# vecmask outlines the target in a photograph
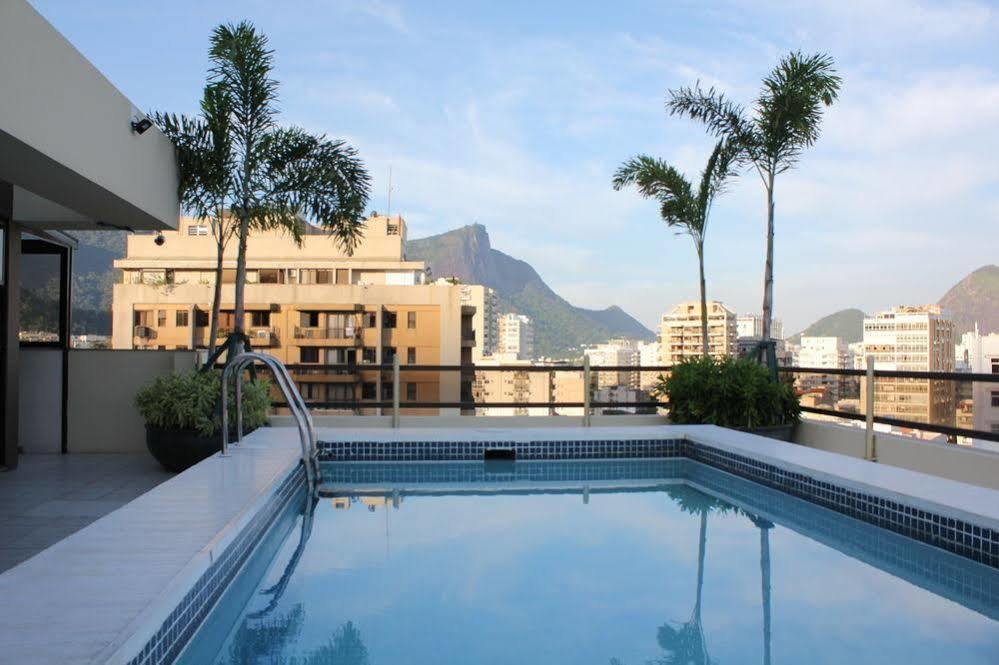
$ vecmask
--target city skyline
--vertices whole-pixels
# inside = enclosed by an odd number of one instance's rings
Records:
[[[464,7],[457,12],[385,3],[302,3],[275,9],[267,5],[178,3],[158,9],[155,18],[124,2],[93,5],[37,0],[34,5],[143,110],[193,111],[206,68],[205,39],[217,21],[249,17],[272,39],[285,121],[346,138],[357,145],[374,178],[373,210],[386,211],[389,167],[393,170],[392,212],[405,215],[415,238],[478,221],[488,227],[498,249],[531,262],[556,291],[580,307],[620,306],[651,328],[668,306],[695,296],[694,259],[684,238],[673,238],[658,220],[654,204],[610,188],[610,176],[619,161],[640,152],[660,154],[693,173],[710,149],[711,141],[696,124],[665,116],[665,90],[695,81],[714,83],[740,101],[750,101],[762,77],[781,54],[797,48],[830,52],[845,81],[841,100],[828,111],[821,139],[777,190],[776,311],[791,333],[840,308],[857,307],[869,312],[900,303],[936,302],[950,286],[978,266],[994,262],[987,239],[999,211],[997,172],[989,167],[999,143],[994,127],[999,117],[995,10],[985,4],[866,3],[864,7],[823,3],[806,10],[733,2],[712,9],[635,6],[565,10],[549,6],[532,8],[529,26],[517,8]],[[762,298],[764,195],[755,176],[747,172],[718,203],[707,247],[708,295],[740,313],[757,312]],[[141,29],[155,19],[157,30]]]

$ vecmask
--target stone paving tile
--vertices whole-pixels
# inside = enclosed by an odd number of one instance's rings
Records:
[[[0,473],[0,572],[7,570],[145,493],[173,475],[165,471],[147,454],[55,454],[51,455],[21,455],[17,470]]]

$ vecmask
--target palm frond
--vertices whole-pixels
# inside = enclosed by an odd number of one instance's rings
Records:
[[[746,118],[743,107],[727,98],[713,87],[704,90],[698,83],[691,87],[682,87],[668,92],[666,107],[671,116],[683,116],[703,123],[710,134],[724,139],[734,147],[742,150],[735,155],[753,161],[758,153],[759,141],[751,121]]]

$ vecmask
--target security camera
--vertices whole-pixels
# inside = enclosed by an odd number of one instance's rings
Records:
[[[146,132],[153,125],[152,121],[148,118],[144,118],[137,120],[132,120],[130,124],[133,132],[140,135]]]
[[[165,238],[162,233],[158,233],[154,240],[155,244],[158,246],[162,246],[165,242]]]

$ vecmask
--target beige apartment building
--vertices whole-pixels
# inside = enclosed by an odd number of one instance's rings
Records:
[[[662,365],[676,364],[686,358],[693,358],[702,356],[701,317],[701,307],[699,301],[689,301],[678,304],[662,316],[659,333],[660,357]],[[716,358],[735,355],[737,347],[737,335],[736,314],[717,301],[708,301],[708,330],[709,354]]]
[[[954,326],[949,316],[936,305],[920,306],[899,306],[864,319],[863,343],[865,356],[874,358],[875,370],[954,372],[955,366]],[[876,415],[914,421],[953,426],[955,420],[955,390],[952,382],[921,379],[877,378],[874,392],[874,411]],[[860,405],[866,405],[866,390],[862,382]]]
[[[591,367],[597,368],[604,367],[637,367],[640,357],[637,341],[626,339],[612,339],[607,342],[586,348],[582,353],[589,358]],[[597,378],[596,383],[599,388],[621,387],[638,388],[640,379],[638,370],[629,369],[610,371],[601,371],[597,369],[593,372]]]
[[[255,232],[248,240],[245,328],[256,349],[266,351],[288,365],[307,402],[319,403],[392,399],[391,373],[366,369],[367,365],[390,364],[397,354],[402,366],[470,364],[475,343],[474,306],[458,284],[425,284],[425,263],[405,260],[406,222],[400,217],[376,216],[367,220],[363,239],[350,257],[323,230],[311,228],[299,244],[281,230]],[[160,243],[155,235],[129,235],[125,258],[114,261],[122,280],[114,285],[112,346],[117,349],[164,349],[207,348],[215,262],[215,242],[207,225],[183,218],[177,231],[162,232]],[[453,402],[470,395],[470,386],[463,391],[458,373],[404,371],[400,378],[401,401]],[[222,280],[221,339],[234,328],[235,240],[226,250]],[[336,370],[322,365],[345,365]]]

